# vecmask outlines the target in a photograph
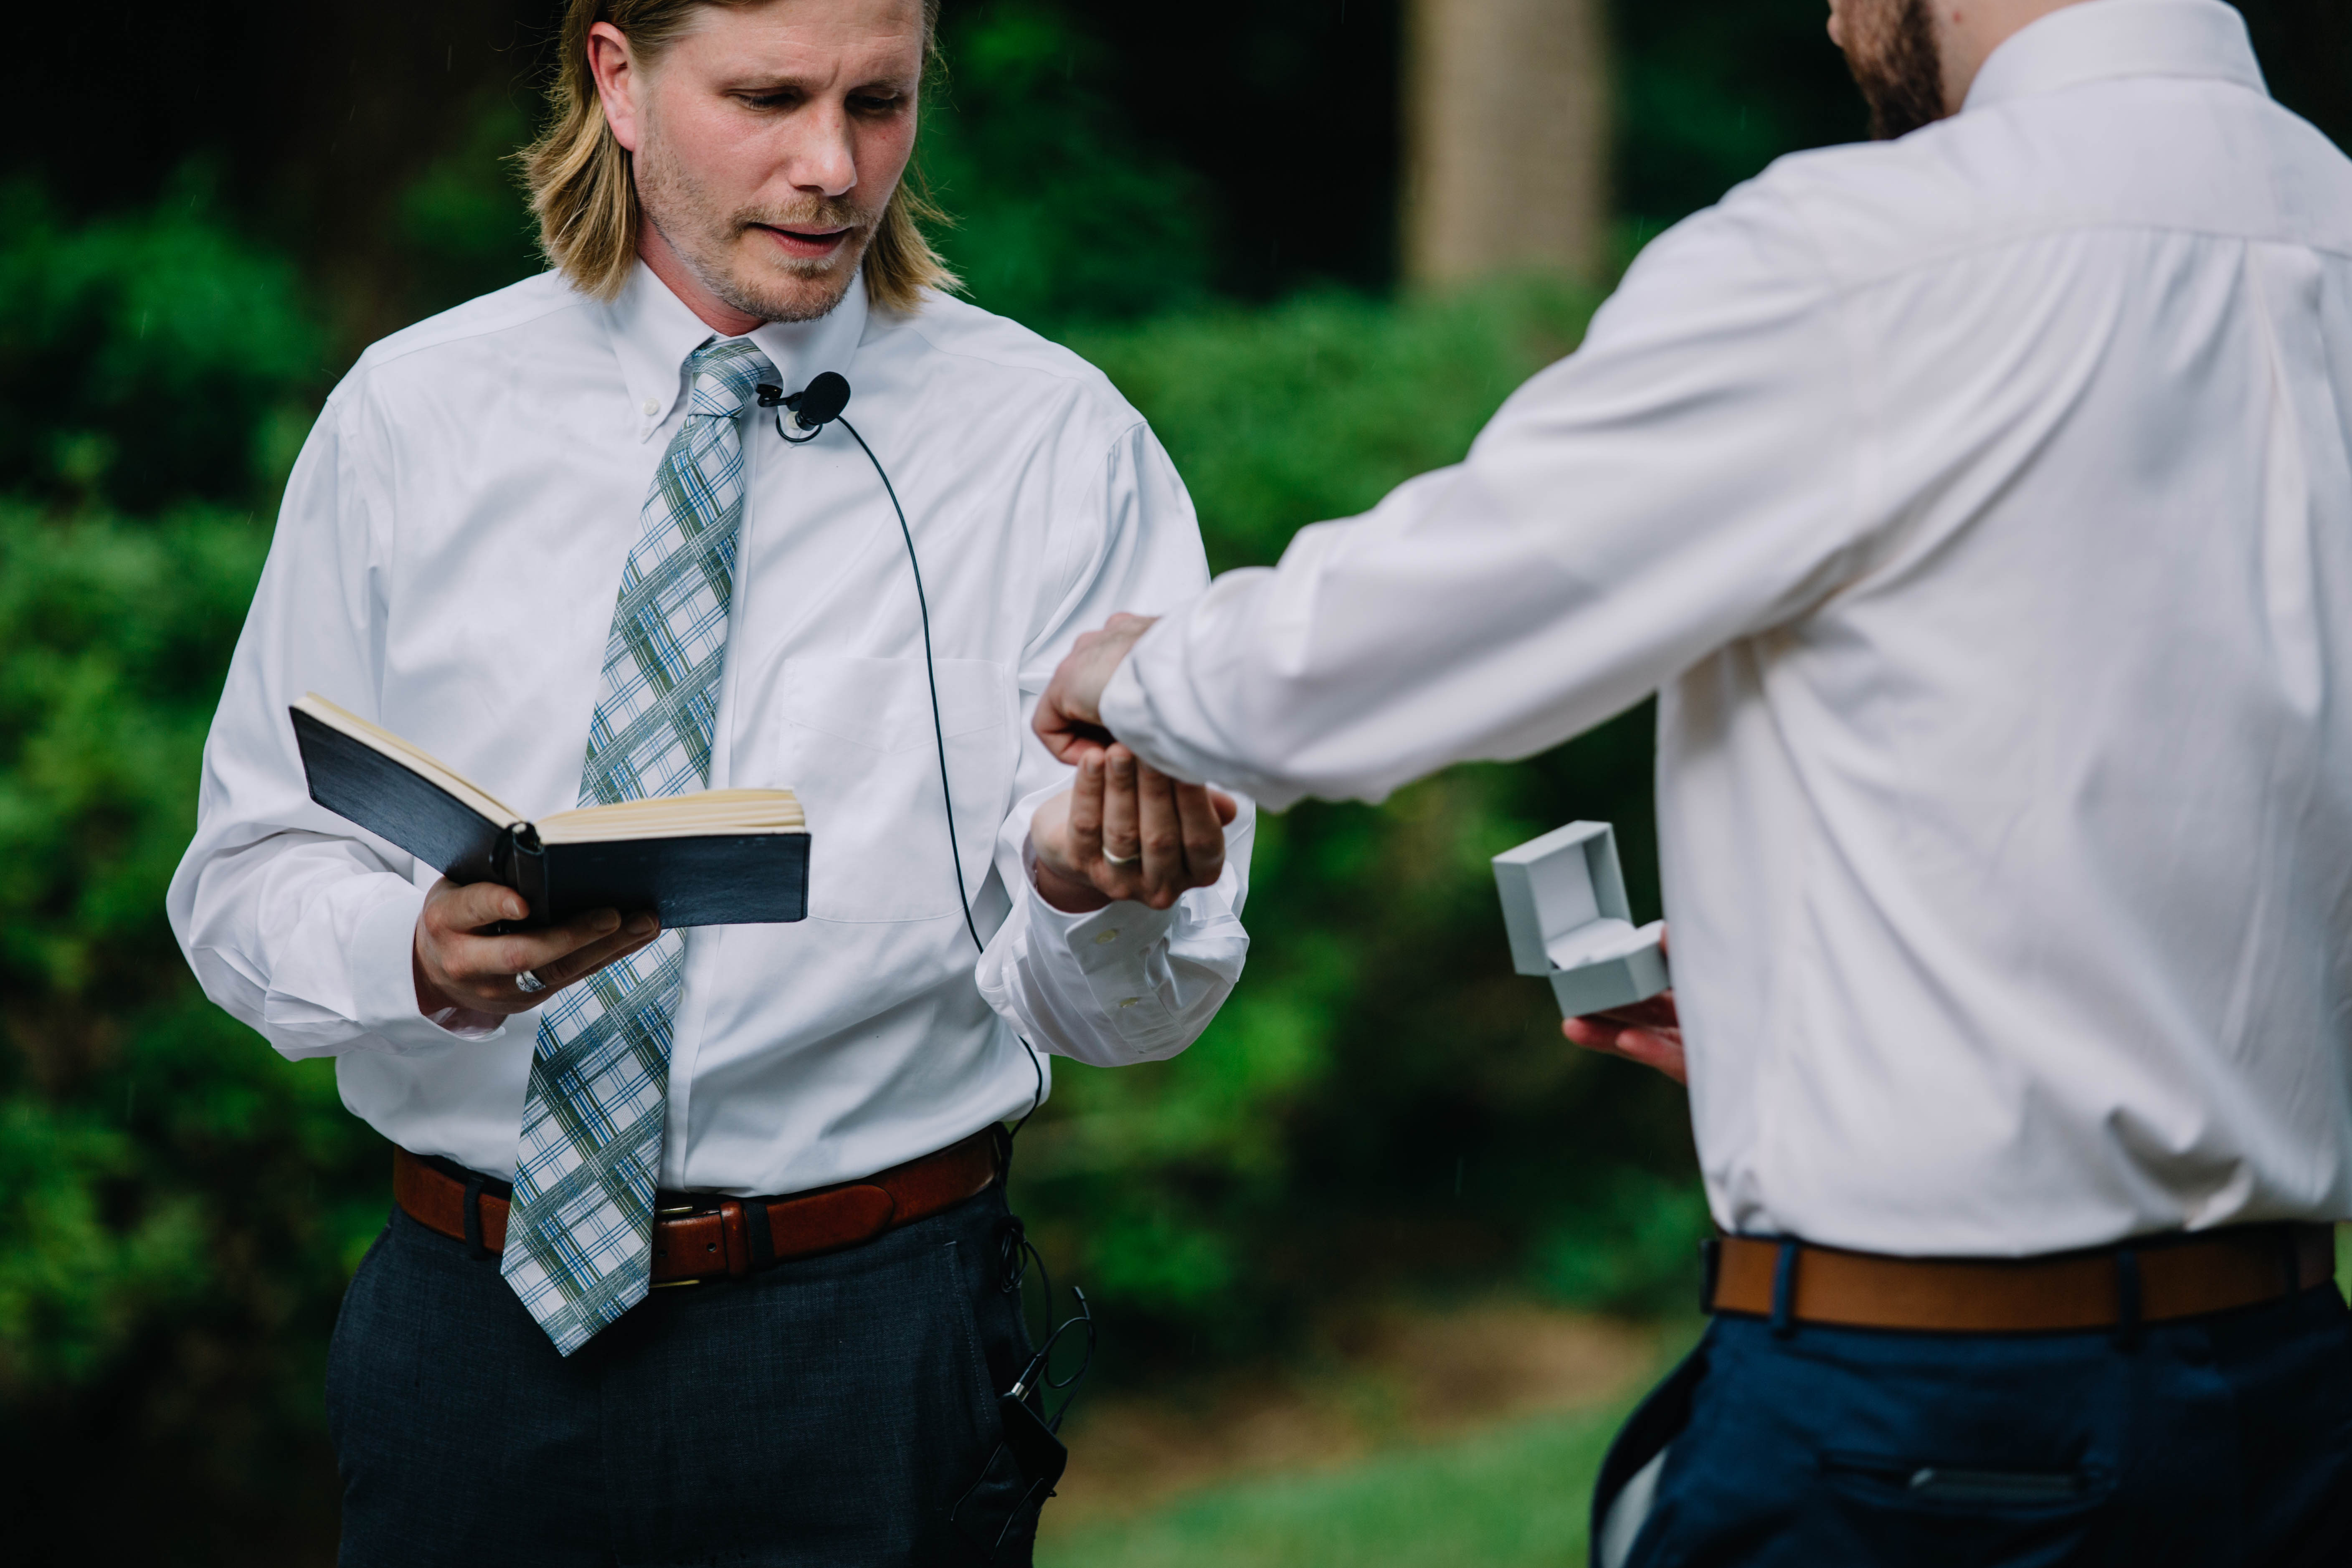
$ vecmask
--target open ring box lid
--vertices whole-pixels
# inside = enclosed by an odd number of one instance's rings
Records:
[[[1549,979],[1564,1016],[1575,1016],[1622,1007],[1661,994],[1671,983],[1663,945],[1664,921],[1633,925],[1612,824],[1578,821],[1493,858],[1516,971]]]

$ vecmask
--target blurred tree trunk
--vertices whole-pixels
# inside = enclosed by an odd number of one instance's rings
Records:
[[[1404,174],[1401,202],[1404,273],[1414,283],[1446,284],[1516,268],[1542,268],[1591,277],[1603,263],[1606,244],[1610,115],[1602,0],[1410,0],[1404,32]]]

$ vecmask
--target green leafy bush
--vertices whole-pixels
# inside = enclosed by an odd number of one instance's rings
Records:
[[[925,109],[919,163],[923,183],[959,221],[935,237],[978,303],[1033,325],[1129,318],[1201,300],[1212,265],[1208,192],[1196,174],[1139,147],[1097,85],[1105,60],[1101,45],[1054,5],[1003,0],[998,4],[951,10],[944,25],[948,68]]]
[[[142,1475],[142,1508],[119,1528],[195,1552],[317,1533],[333,1506],[317,1408],[324,1344],[353,1245],[382,1218],[383,1145],[342,1110],[324,1063],[294,1068],[200,997],[163,921],[163,891],[193,829],[198,760],[223,672],[268,545],[267,510],[316,405],[322,340],[289,265],[236,239],[189,183],[154,210],[76,229],[24,190],[0,196],[0,384],[7,500],[0,500],[0,1493],[89,1516],[108,1506],[126,1466]]]
[[[26,185],[0,188],[0,378],[10,416],[0,424],[0,483],[55,500],[85,500],[103,496],[138,513],[191,497],[244,502],[281,481],[307,429],[324,365],[325,338],[299,303],[305,290],[289,260],[237,241],[215,217],[204,167],[193,165],[157,206],[138,216],[79,226],[63,224],[40,193]]]

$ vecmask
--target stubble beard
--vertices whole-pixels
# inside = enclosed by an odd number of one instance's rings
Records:
[[[829,314],[842,303],[878,225],[879,214],[839,198],[823,198],[776,207],[722,211],[704,183],[673,155],[656,130],[651,127],[635,157],[635,173],[644,219],[655,226],[696,280],[722,304],[743,314],[775,322],[810,321]],[[762,235],[744,243],[754,226],[849,229],[833,256],[805,259],[783,255]]]
[[[1873,0],[1864,17],[1856,17],[1861,36],[1846,52],[1852,73],[1870,110],[1872,135],[1877,140],[1893,140],[1947,117],[1939,52],[1927,0]]]

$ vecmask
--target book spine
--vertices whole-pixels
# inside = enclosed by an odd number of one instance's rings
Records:
[[[547,880],[547,857],[533,826],[526,822],[510,826],[500,837],[498,880],[522,894],[531,908],[526,925],[536,926],[547,924],[550,919]]]

